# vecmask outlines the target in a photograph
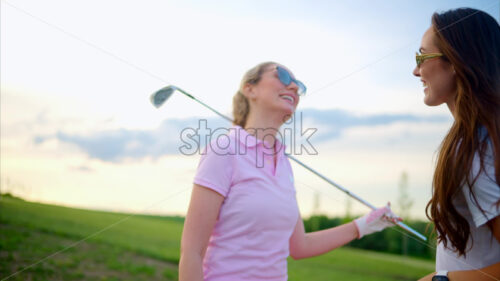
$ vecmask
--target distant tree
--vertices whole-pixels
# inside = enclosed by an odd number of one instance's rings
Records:
[[[398,205],[399,209],[399,214],[404,220],[408,221],[410,216],[410,210],[414,202],[410,197],[408,189],[408,174],[404,171],[402,171],[398,186],[399,192],[399,196],[397,200]],[[401,247],[403,255],[407,256],[408,252],[408,234],[404,234],[402,240],[402,247]]]
[[[320,195],[318,191],[317,190],[314,194],[313,201],[313,205],[312,218],[317,217],[319,216],[320,204]],[[311,229],[313,229],[313,231],[320,229],[320,221],[317,219],[311,219]]]
[[[402,171],[398,185],[399,195],[397,200],[399,212],[399,215],[404,219],[409,219],[410,214],[410,210],[413,205],[414,201],[410,197],[409,192],[408,179],[408,175],[406,171]]]
[[[345,215],[345,219],[349,221],[352,220],[352,198],[348,195],[347,194],[346,201],[346,206]]]
[[[317,190],[314,194],[313,203],[313,213],[314,215],[318,215],[319,214],[320,206],[320,194]]]
[[[25,197],[30,195],[32,190],[30,186],[26,186],[21,182],[14,180],[8,177],[0,177],[0,197],[3,193],[3,195],[9,194],[11,196],[21,196]]]

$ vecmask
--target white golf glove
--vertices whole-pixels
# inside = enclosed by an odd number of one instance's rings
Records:
[[[395,221],[401,221],[401,219],[392,212],[390,208],[390,203],[386,206],[374,210],[362,217],[355,220],[355,224],[358,230],[359,235],[358,239],[364,236],[375,232],[380,231],[388,227],[393,226]]]

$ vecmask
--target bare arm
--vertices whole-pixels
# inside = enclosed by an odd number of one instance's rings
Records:
[[[477,270],[473,270],[453,271],[448,273],[448,277],[450,281],[460,281],[464,280],[487,281],[500,280],[500,262],[491,265]],[[491,228],[493,232],[493,236],[500,242],[500,216],[497,216],[488,222],[488,224]],[[420,281],[430,281],[436,273],[434,272],[420,279]]]
[[[305,233],[304,226],[300,216],[290,239],[290,256],[295,259],[300,259],[319,255],[327,252],[344,245],[357,238],[382,230],[387,227],[393,226],[392,222],[402,220],[393,214],[390,209],[390,204],[374,210],[362,217],[352,222],[332,228],[310,233]]]
[[[353,221],[333,228],[310,233],[305,233],[304,225],[301,217],[299,216],[293,233],[290,239],[290,256],[294,259],[301,259],[315,256],[323,254],[348,243],[358,237],[358,231]]]
[[[203,281],[202,263],[211,233],[218,218],[220,207],[224,199],[222,195],[208,188],[194,184],[190,202],[183,229],[181,244],[181,253],[179,265],[179,280],[199,281]]]

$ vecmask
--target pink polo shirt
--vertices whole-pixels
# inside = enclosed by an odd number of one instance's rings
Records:
[[[257,139],[238,126],[230,128],[228,134],[214,139],[210,142],[201,158],[194,181],[194,183],[212,189],[225,197],[220,209],[219,216],[209,240],[208,247],[203,262],[204,280],[230,281],[243,280],[287,280],[287,258],[289,254],[289,240],[299,217],[291,166],[284,152],[285,146],[277,140],[276,146],[277,156],[276,167],[273,159],[275,150],[267,148],[268,144]]]

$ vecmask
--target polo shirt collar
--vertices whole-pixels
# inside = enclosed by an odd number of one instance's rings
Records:
[[[238,140],[239,142],[249,148],[257,146],[259,144],[264,144],[264,141],[263,141],[248,133],[245,129],[238,125],[233,125],[231,132]],[[275,141],[276,151],[281,151],[286,149],[286,146],[281,142],[277,139]],[[268,147],[267,145],[264,147]]]

